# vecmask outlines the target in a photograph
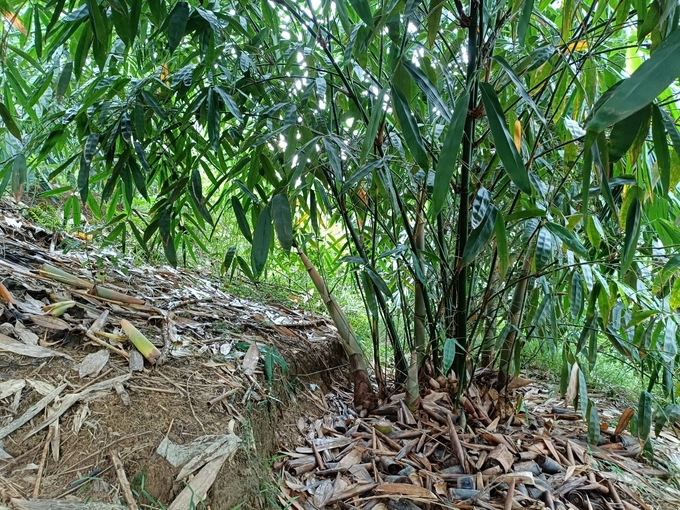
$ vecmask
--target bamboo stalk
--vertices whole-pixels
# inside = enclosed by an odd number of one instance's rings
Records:
[[[453,336],[457,341],[453,368],[459,379],[459,394],[466,385],[466,363],[468,351],[467,319],[468,311],[467,286],[467,266],[462,266],[457,263],[451,288],[452,295],[451,306],[452,323],[447,330],[453,332]],[[474,117],[468,113],[465,122],[462,149],[461,174],[459,185],[459,206],[457,231],[458,239],[455,252],[456,262],[460,261],[464,252],[468,237],[469,209],[469,193],[470,171],[472,162],[475,127],[476,122]],[[478,34],[483,33],[481,21],[479,0],[471,0],[470,5],[467,51],[468,57],[466,76],[466,83],[470,91],[468,112],[477,107],[478,95],[477,71],[479,67],[478,48]]]
[[[375,408],[377,404],[377,397],[371,385],[367,367],[362,350],[359,344],[355,333],[344,313],[334,297],[330,292],[325,282],[305,253],[297,246],[298,254],[320,295],[337,329],[344,349],[349,358],[354,386],[354,403],[356,408],[369,411]]]

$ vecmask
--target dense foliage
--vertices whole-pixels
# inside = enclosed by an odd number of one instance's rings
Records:
[[[519,369],[523,344],[539,338],[545,348],[562,354],[562,390],[580,388],[575,397],[590,423],[593,439],[598,433],[597,411],[587,397],[586,383],[603,349],[634,365],[649,387],[641,395],[635,428],[644,439],[649,436],[653,409],[659,426],[680,413],[674,403],[680,293],[680,201],[680,141],[677,78],[680,74],[680,11],[676,1],[537,0],[433,1],[403,0],[281,0],[204,2],[121,0],[54,0],[46,3],[1,1],[2,35],[0,186],[19,200],[29,187],[44,197],[63,197],[65,217],[124,245],[132,239],[147,254],[161,245],[169,263],[198,258],[222,222],[236,221],[251,250],[224,247],[226,271],[238,270],[254,281],[262,277],[276,237],[283,252],[326,252],[351,267],[371,325],[374,369],[379,382],[386,362],[407,386],[411,404],[418,403],[418,375],[454,371],[464,384],[475,366],[498,364],[501,385]]]

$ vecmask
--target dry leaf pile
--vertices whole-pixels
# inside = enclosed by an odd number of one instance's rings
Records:
[[[526,380],[517,379],[513,386],[528,385],[514,392],[513,402],[521,395],[522,412],[500,408],[504,400],[495,389],[481,383],[473,384],[457,409],[452,402],[453,388],[445,381],[431,381],[431,387],[414,413],[404,404],[404,394],[397,395],[367,418],[359,418],[346,407],[335,405],[338,410],[310,423],[301,421],[298,425],[307,445],[283,452],[286,457],[277,466],[281,471],[281,504],[300,510],[335,508],[374,510],[398,510],[451,508],[480,509],[541,509],[624,510],[680,507],[680,492],[669,485],[670,471],[635,459],[641,450],[639,441],[622,431],[603,430],[600,445],[588,445],[582,415],[557,406],[564,402],[547,398],[545,389]],[[677,452],[678,440],[665,441],[670,449]],[[348,393],[344,401],[352,401]]]

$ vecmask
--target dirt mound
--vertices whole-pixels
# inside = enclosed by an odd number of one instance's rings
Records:
[[[64,254],[55,250],[52,236],[7,211],[0,220],[2,247],[0,254],[0,307],[0,434],[3,438],[0,466],[0,492],[18,508],[29,504],[28,499],[99,501],[117,504],[130,495],[137,503],[154,507],[169,506],[185,487],[194,485],[215,459],[201,458],[195,471],[177,481],[182,466],[175,467],[156,450],[166,437],[172,445],[188,446],[199,438],[232,434],[241,441],[235,453],[225,456],[208,497],[193,500],[217,509],[270,507],[275,496],[269,466],[280,447],[294,447],[300,441],[297,423],[300,416],[315,416],[323,411],[321,395],[343,378],[344,356],[333,327],[326,320],[278,305],[261,305],[223,293],[219,284],[198,275],[170,268],[138,267],[121,260],[83,251]],[[120,319],[127,319],[157,348],[162,360],[154,364],[145,361],[121,332]],[[122,474],[113,466],[116,456],[122,460]]]

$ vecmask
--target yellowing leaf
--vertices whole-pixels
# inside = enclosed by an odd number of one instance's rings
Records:
[[[0,8],[0,13],[18,30],[25,36],[27,36],[28,32],[26,28],[22,22],[18,18],[18,13],[13,13],[4,9]]]
[[[514,126],[514,142],[518,152],[521,151],[522,128],[521,122],[518,120],[516,120]]]
[[[672,311],[680,307],[680,279],[676,279],[672,287],[670,295],[670,307]]]
[[[588,49],[588,42],[584,40],[580,40],[569,44],[566,49],[566,53],[571,53],[575,51],[584,51]]]
[[[169,86],[168,78],[169,76],[169,72],[168,68],[167,63],[163,63],[162,66],[160,74],[160,78],[165,84]]]

